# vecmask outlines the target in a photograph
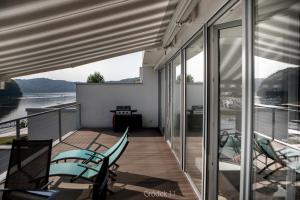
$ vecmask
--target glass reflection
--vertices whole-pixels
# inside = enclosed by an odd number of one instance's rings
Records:
[[[180,54],[178,54],[172,63],[172,83],[173,81],[172,88],[172,115],[173,115],[172,119],[173,125],[172,146],[179,160],[181,160],[180,152],[181,152],[181,142],[180,135],[180,107],[181,99],[180,101],[181,95],[180,96],[181,86],[181,71]]]
[[[300,20],[300,2],[297,0],[255,0],[255,41],[254,45],[255,55],[254,59],[255,63],[255,77],[254,81],[255,87],[254,124],[254,141],[253,181],[254,199],[300,199],[300,181],[299,177],[300,169],[300,108],[299,104],[300,96]]]
[[[204,68],[203,39],[202,35],[194,41],[191,45],[187,47],[186,52],[186,117],[186,172],[190,175],[192,179],[199,191],[201,191],[202,171],[202,147],[203,125],[203,103],[204,87],[203,82],[204,72]]]
[[[219,199],[239,199],[240,168],[241,152],[241,118],[242,80],[242,37],[241,26],[231,27],[232,28],[221,29],[219,32],[219,156],[219,171],[218,175],[219,183]]]

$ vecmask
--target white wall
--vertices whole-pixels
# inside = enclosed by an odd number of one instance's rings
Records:
[[[203,84],[199,83],[190,83],[186,84],[186,92],[187,96],[186,99],[187,109],[191,109],[192,106],[197,105],[202,105],[203,107],[203,95],[204,93],[203,88]]]
[[[51,139],[55,140],[59,138],[59,123],[58,111],[54,111],[56,112],[52,112],[36,116],[28,119],[28,129],[29,139]],[[69,109],[63,109],[61,112],[61,120],[62,136],[71,131],[77,130],[79,127],[79,123],[78,112],[76,109],[72,108],[67,108]],[[27,114],[28,115],[30,115],[50,110],[52,109],[46,108],[28,108],[27,110],[26,108]]]
[[[143,79],[142,83],[132,84],[89,84],[83,83],[77,84],[76,93],[77,102],[81,104],[82,115],[81,116],[82,127],[112,127],[112,120],[113,114],[109,110],[114,110],[117,105],[131,105],[132,109],[137,109],[138,113],[142,114],[143,120],[143,127],[158,127],[158,73],[151,68],[145,67],[142,68],[143,74]]]

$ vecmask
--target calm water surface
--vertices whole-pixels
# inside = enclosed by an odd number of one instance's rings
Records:
[[[19,98],[15,98],[7,99],[8,98],[1,99],[0,97],[0,122],[2,122],[17,118],[22,117],[27,115],[26,110],[26,108],[40,108],[45,107],[74,102],[76,101],[76,93],[74,92],[69,92],[67,93],[31,93],[23,94],[23,97]]]

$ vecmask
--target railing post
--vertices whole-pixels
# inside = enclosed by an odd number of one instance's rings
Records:
[[[79,120],[79,128],[81,128],[81,104],[78,104]]]
[[[275,138],[275,108],[272,108],[272,140],[276,139]]]
[[[20,121],[18,118],[16,121],[16,139],[20,139]]]
[[[62,141],[62,126],[61,122],[62,124],[61,119],[61,109],[59,109],[58,112],[58,121],[59,135],[59,141]]]

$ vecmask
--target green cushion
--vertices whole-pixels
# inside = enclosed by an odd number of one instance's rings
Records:
[[[122,152],[126,146],[128,141],[128,139],[126,136],[122,141],[122,142],[116,151],[112,153],[109,157],[109,166],[110,166],[116,162],[116,161],[119,157]]]
[[[124,138],[127,137],[128,130],[126,130],[126,131],[120,139],[111,147],[105,151],[97,154],[97,153],[94,152],[87,149],[82,149],[70,150],[62,152],[55,156],[52,160],[52,162],[55,162],[60,160],[71,159],[76,159],[87,160],[91,159],[91,162],[98,163],[104,155],[104,157],[109,157],[112,155],[110,154],[115,154],[116,149],[119,147],[122,142],[124,142]],[[111,160],[114,161],[111,158],[109,163],[112,163]],[[113,158],[117,156],[115,155],[114,155]]]
[[[295,162],[288,163],[288,167],[294,170],[298,173],[300,173],[300,162],[295,161]]]
[[[85,166],[88,166],[83,164],[77,163],[70,163],[66,162],[68,163],[59,163],[51,164],[50,167],[49,176],[78,176],[85,170],[87,171],[81,175],[82,178],[89,179],[93,178],[98,172],[101,168],[102,165],[101,164],[91,167],[95,170],[90,169],[86,170]]]
[[[275,158],[277,158],[277,154],[276,153],[271,145],[270,141],[268,139],[264,138],[261,138],[257,140],[257,142],[261,148],[267,155],[269,157],[274,160],[278,160]]]
[[[69,159],[73,159],[71,158],[78,159],[87,160],[91,158],[92,157],[91,161],[97,163],[100,161],[101,161],[102,156],[91,151],[83,149],[75,149],[77,150],[73,150],[65,151],[60,153],[52,159],[52,162],[60,160]]]
[[[298,150],[287,147],[284,148],[279,150],[277,150],[277,152],[278,154],[283,155],[286,157],[295,157],[299,156],[300,158],[300,151]]]

